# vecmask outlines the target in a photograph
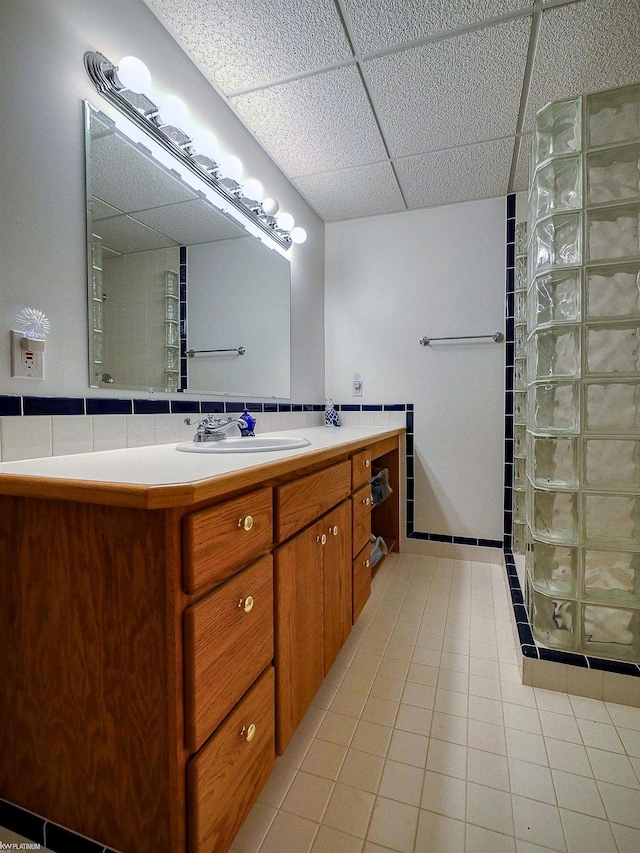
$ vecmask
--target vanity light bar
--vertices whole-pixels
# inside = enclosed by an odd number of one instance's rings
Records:
[[[238,211],[285,250],[289,249],[294,241],[289,230],[279,228],[274,217],[264,212],[260,203],[247,199],[243,202],[240,185],[233,179],[215,176],[195,159],[200,156],[188,139],[187,143],[179,145],[163,131],[157,121],[159,109],[146,95],[142,96],[150,105],[151,109],[146,112],[141,112],[122,95],[117,85],[117,68],[104,56],[98,52],[88,52],[83,56],[86,70],[97,91],[129,119],[220,195],[223,201]],[[216,162],[207,157],[210,162]]]

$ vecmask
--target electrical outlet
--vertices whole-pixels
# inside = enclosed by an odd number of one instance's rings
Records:
[[[354,379],[352,385],[353,390],[352,391],[352,397],[362,397],[363,391],[363,381],[360,379]]]
[[[23,346],[23,341],[27,340],[22,332],[11,329],[11,376],[25,378],[44,379],[44,341],[34,340]]]

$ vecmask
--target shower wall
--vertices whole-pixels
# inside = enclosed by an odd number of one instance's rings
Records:
[[[529,207],[528,275],[526,357],[527,380],[519,401],[526,406],[527,439],[526,526],[527,604],[535,638],[546,646],[602,658],[640,662],[640,87],[627,87],[548,105],[538,114],[535,127]]]

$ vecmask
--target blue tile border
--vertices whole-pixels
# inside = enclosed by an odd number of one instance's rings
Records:
[[[506,571],[512,603],[513,611],[523,656],[536,659],[584,668],[636,677],[640,677],[640,665],[623,661],[600,658],[558,649],[553,649],[536,644],[526,608],[524,604],[524,598],[516,568],[513,553],[510,548],[504,548],[504,554]]]

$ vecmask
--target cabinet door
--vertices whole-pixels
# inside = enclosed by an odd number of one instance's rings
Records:
[[[276,704],[276,741],[278,755],[283,752],[322,682],[324,674],[323,629],[323,595],[322,546],[323,522],[318,522],[275,551],[274,586],[276,604],[275,623]]]
[[[328,672],[351,631],[352,601],[351,532],[351,514],[349,502],[345,502],[322,519],[322,528],[327,538],[323,547],[324,593],[324,675]]]

